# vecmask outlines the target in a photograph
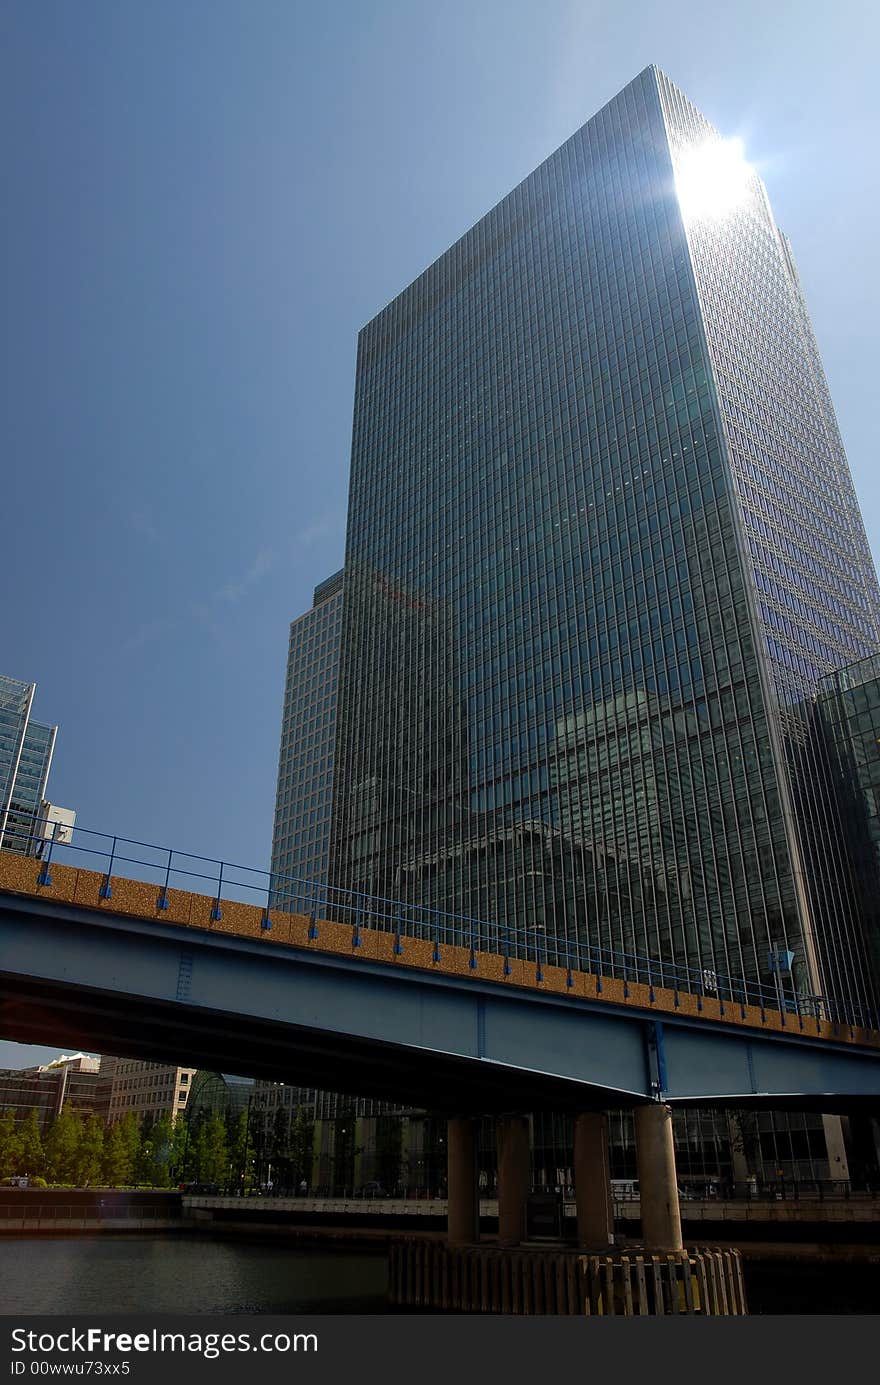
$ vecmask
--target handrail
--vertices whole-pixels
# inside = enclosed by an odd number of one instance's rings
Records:
[[[678,1006],[680,993],[696,996],[698,1011],[705,997],[738,1007],[753,1006],[780,1012],[784,1024],[788,1015],[801,1029],[806,1019],[874,1031],[880,1028],[877,1015],[866,1006],[831,996],[801,992],[778,976],[773,985],[717,970],[711,957],[697,967],[660,957],[605,947],[580,937],[551,938],[532,928],[489,921],[408,901],[346,890],[316,881],[77,826],[64,829],[70,840],[33,834],[27,839],[28,855],[42,860],[38,884],[51,885],[51,865],[61,854],[104,860],[102,895],[111,899],[113,876],[143,880],[145,871],[156,875],[157,909],[166,911],[172,880],[209,881],[213,919],[222,917],[222,899],[234,900],[241,892],[263,904],[263,928],[271,929],[271,911],[302,912],[310,917],[310,938],[317,938],[320,917],[352,925],[354,946],[358,945],[361,928],[383,927],[395,935],[398,949],[403,936],[432,942],[434,961],[440,961],[443,946],[463,946],[473,958],[478,950],[504,956],[506,969],[511,957],[534,962],[540,974],[542,966],[558,966],[564,970],[595,975],[599,988],[605,978],[623,981],[625,994],[633,983],[670,990]],[[155,861],[128,853],[129,849],[156,853]],[[195,869],[187,862],[214,869]]]

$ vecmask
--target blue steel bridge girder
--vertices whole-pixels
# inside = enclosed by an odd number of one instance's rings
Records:
[[[0,892],[0,1037],[33,1042],[73,1042],[100,1051],[175,1061],[453,1110],[606,1109],[661,1099],[676,1104],[832,1110],[880,1102],[880,1053],[796,1034],[781,1035],[731,1028],[697,1016],[663,1016],[602,1001],[516,988],[481,978],[436,973],[370,960],[354,949],[352,957],[85,908],[55,900]]]

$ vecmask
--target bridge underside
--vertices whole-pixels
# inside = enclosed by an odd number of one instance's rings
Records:
[[[4,1038],[170,1062],[378,1098],[445,1113],[610,1109],[640,1104],[661,1095],[672,1104],[833,1111],[880,1105],[880,1057],[874,1052],[800,1036],[767,1035],[684,1016],[678,1019],[595,1001],[514,988],[476,977],[457,977],[308,949],[85,908],[59,901],[5,894],[0,898],[0,1033]]]
[[[632,1102],[627,1095],[572,1083],[495,1064],[362,1039],[353,1045],[350,1036],[190,1006],[134,998],[128,994],[53,987],[0,973],[0,1027],[5,1038],[24,1043],[54,1042],[76,1049],[189,1066],[392,1101],[442,1113],[470,1112],[475,1114],[528,1109],[603,1109]]]

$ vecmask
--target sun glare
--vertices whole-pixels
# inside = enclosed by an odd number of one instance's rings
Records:
[[[677,193],[683,217],[688,222],[721,219],[742,204],[748,193],[753,171],[745,158],[742,141],[737,138],[725,139],[710,139],[682,153],[676,163],[675,180]]]

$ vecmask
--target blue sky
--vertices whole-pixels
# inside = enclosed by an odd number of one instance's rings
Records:
[[[288,622],[310,605],[313,585],[342,565],[356,335],[366,321],[650,61],[659,63],[726,135],[739,134],[765,178],[777,218],[792,239],[875,553],[880,542],[880,496],[875,457],[879,102],[875,68],[880,12],[873,4],[842,0],[829,8],[797,3],[588,3],[584,0],[336,0],[322,5],[271,0],[154,0],[153,4],[8,0],[0,11],[0,118],[5,214],[2,224],[2,524],[6,598],[0,619],[0,671],[39,683],[35,714],[60,726],[50,797],[77,810],[80,825],[262,866],[268,864]],[[0,1043],[0,1066],[30,1057]]]

